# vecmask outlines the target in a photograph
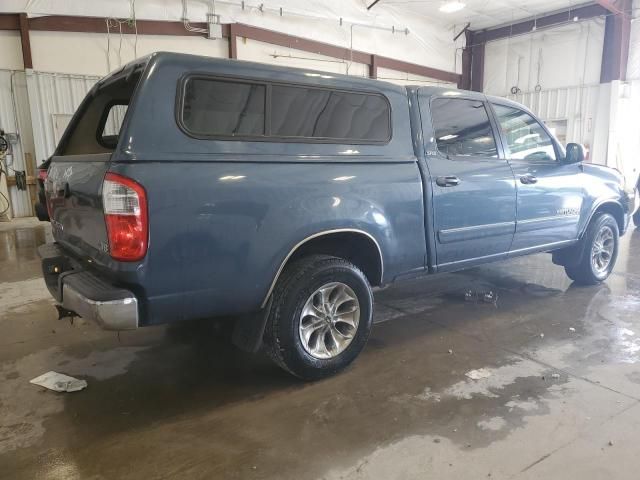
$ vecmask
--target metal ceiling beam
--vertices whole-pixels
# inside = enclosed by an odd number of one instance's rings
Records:
[[[16,31],[20,29],[19,18],[19,14],[0,14],[0,30],[9,30]]]
[[[460,32],[454,36],[453,40],[454,42],[458,40],[458,38],[464,34],[469,28],[471,24],[472,23],[468,22],[466,24]]]
[[[623,0],[614,2],[618,11],[606,17],[605,24],[605,32],[602,56],[600,82],[605,83],[616,80],[626,80],[627,66],[628,62],[631,27],[632,0]]]
[[[529,33],[537,29],[552,27],[574,21],[608,15],[611,11],[596,3],[573,8],[563,11],[541,16],[534,19],[530,19],[499,27],[476,31],[474,33],[476,43],[481,43],[510,37],[523,34]]]
[[[483,92],[484,76],[485,42],[476,42],[475,33],[469,30],[465,30],[465,46],[462,53],[462,74],[458,86],[463,89]]]
[[[237,24],[228,24],[228,36],[223,29],[223,37],[228,37],[228,58],[233,59],[238,59],[237,52],[237,32],[235,26]]]
[[[482,91],[484,79],[484,68],[485,46],[487,42],[529,33],[535,30],[557,26],[574,21],[605,16],[609,22],[610,17],[614,17],[609,9],[599,3],[604,2],[619,2],[620,0],[601,0],[601,2],[571,8],[567,10],[543,15],[534,19],[525,20],[508,25],[477,31],[466,31],[466,46],[463,51],[462,60],[462,73],[460,83],[461,88],[478,91]],[[607,53],[607,63],[611,55],[613,66],[607,66],[607,76],[615,75],[615,71],[620,71],[619,56]],[[609,34],[617,39],[620,26],[612,27],[608,29],[617,32]],[[619,43],[616,39],[612,44],[612,51],[619,51]],[[603,50],[603,67],[605,63],[605,56]],[[628,2],[632,0],[621,0]]]
[[[29,32],[30,28],[30,23],[29,19],[25,13],[21,13],[19,16],[19,27],[22,51],[23,65],[25,69],[33,69],[32,56],[30,42],[30,36]]]
[[[460,74],[438,69],[344,47],[240,23],[223,25],[223,37],[229,38],[229,58],[237,58],[237,37],[241,37],[338,59],[368,65],[371,78],[377,77],[377,68],[386,68],[456,84],[460,82]],[[107,33],[105,18],[70,16],[42,16],[28,19],[28,26],[30,31],[47,31],[97,33]],[[206,36],[206,33],[187,31],[182,22],[172,21],[137,20],[137,34],[142,35]],[[0,30],[20,30],[19,14],[0,14]],[[135,27],[123,22],[122,34],[136,34]],[[190,23],[192,27],[207,29],[206,23]]]
[[[385,68],[431,78],[445,82],[458,83],[460,75],[456,73],[416,64],[357,50],[352,50],[348,48],[295,36],[275,31],[238,23],[233,26],[237,37],[243,37],[262,42],[334,58],[368,65],[371,69],[374,65],[377,74],[377,68]]]
[[[624,13],[625,11],[624,0],[596,0],[596,3],[600,5],[611,12],[615,14]]]
[[[31,31],[49,31],[70,32],[93,33],[107,33],[107,28],[106,19],[97,17],[63,16],[42,16],[29,19]],[[206,36],[206,33],[188,31],[182,22],[178,21],[136,20],[137,32],[140,35],[164,35],[187,36]],[[123,34],[136,34],[136,27],[125,22],[121,25]],[[207,24],[203,22],[201,23],[189,23],[192,27],[206,30]]]

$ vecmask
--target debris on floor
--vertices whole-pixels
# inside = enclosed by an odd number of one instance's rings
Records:
[[[77,379],[73,377],[53,371],[50,371],[29,381],[32,384],[38,385],[57,392],[73,392],[82,390],[87,387],[87,383],[85,380]]]
[[[489,303],[496,304],[497,302],[497,295],[494,291],[489,291],[484,293],[482,298],[485,303]]]
[[[480,302],[492,304],[497,307],[498,294],[491,290],[482,291],[466,290],[464,294],[464,300],[467,302]]]
[[[472,370],[466,373],[464,375],[473,380],[479,380],[485,378],[487,378],[491,376],[491,372],[489,370],[482,368],[483,369]]]
[[[572,332],[576,332],[576,329],[573,327],[569,327],[569,331]]]

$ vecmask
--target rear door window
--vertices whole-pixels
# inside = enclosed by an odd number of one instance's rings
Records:
[[[181,115],[182,124],[189,133],[195,136],[263,136],[265,132],[265,110],[266,89],[265,85],[217,80],[197,77],[192,77],[187,80],[184,86],[184,94]]]
[[[466,99],[448,98],[436,98],[431,103],[431,109],[433,125],[438,151],[450,157],[484,157],[497,158],[498,154],[494,135],[484,103],[480,101]]]

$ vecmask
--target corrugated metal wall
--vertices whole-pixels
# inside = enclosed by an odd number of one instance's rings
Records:
[[[73,114],[88,91],[98,81],[99,77],[49,73],[0,70],[0,126],[5,132],[18,135],[18,143],[12,144],[13,150],[7,162],[10,177],[17,171],[24,171],[28,170],[25,164],[25,153],[30,153],[35,165],[39,165],[53,153],[57,141],[55,123],[56,116]],[[9,186],[12,217],[21,217],[34,215],[29,192],[19,190],[14,186]]]
[[[54,115],[64,114],[69,115],[73,114],[91,87],[100,79],[96,76],[89,76],[33,72],[28,72],[27,77],[27,82],[36,156],[38,164],[47,159],[53,152],[56,146],[56,140],[54,124]]]
[[[586,85],[582,86],[544,90],[537,92],[524,92],[510,95],[506,97],[525,105],[544,121],[567,120],[566,141],[580,143],[592,148],[594,143],[595,119],[597,114],[600,91],[599,85]]]
[[[17,111],[24,106],[26,88],[24,82],[24,72],[4,70],[0,70],[0,127],[7,133],[18,134],[18,142],[12,144],[12,153],[5,159],[9,177],[13,175],[15,170],[20,172],[26,170],[23,141],[25,136],[23,130],[25,111],[21,112]],[[12,217],[32,216],[31,202],[28,191],[18,190],[16,186],[9,186],[9,193]]]

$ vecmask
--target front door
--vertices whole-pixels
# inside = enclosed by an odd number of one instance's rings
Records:
[[[492,103],[492,107],[501,130],[506,155],[515,175],[517,188],[517,211],[516,232],[511,250],[515,254],[524,253],[528,250],[542,249],[576,239],[578,235],[578,224],[584,196],[583,188],[580,184],[581,168],[579,164],[565,164],[560,161],[560,153],[550,134],[546,130],[532,115],[511,105]]]
[[[435,234],[436,263],[439,271],[453,270],[506,256],[512,242],[515,229],[516,190],[514,177],[507,161],[499,156],[496,138],[489,117],[486,102],[473,97],[430,97],[421,91],[419,95],[430,187],[433,218],[427,228]]]

